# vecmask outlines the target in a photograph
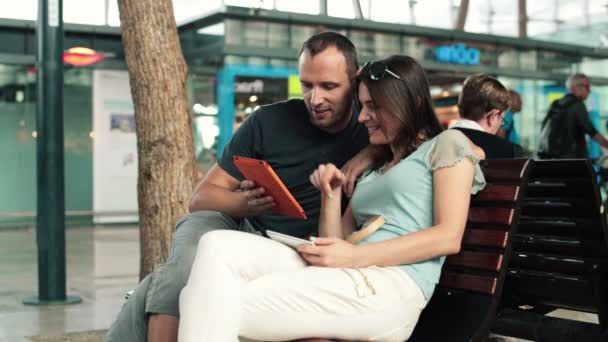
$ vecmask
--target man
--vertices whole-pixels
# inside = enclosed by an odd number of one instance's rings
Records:
[[[590,93],[590,82],[586,75],[582,74],[574,74],[568,78],[567,82],[568,94],[562,98],[553,102],[546,116],[543,121],[539,149],[539,157],[549,159],[588,158],[587,143],[585,137],[585,133],[593,139],[605,148],[608,148],[608,142],[596,129],[593,125],[590,119],[584,102],[588,97]]]
[[[357,117],[353,115],[354,83],[358,66],[355,48],[345,36],[331,32],[324,32],[313,36],[304,43],[299,55],[299,70],[304,100],[291,100],[262,107],[248,118],[237,131],[221,157],[196,188],[189,203],[190,214],[177,224],[171,253],[166,263],[145,278],[123,307],[118,317],[105,338],[106,342],[149,341],[176,341],[179,318],[179,295],[188,278],[199,238],[206,232],[217,229],[233,229],[259,234],[269,229],[300,237],[316,233],[319,218],[320,194],[309,181],[309,176],[319,164],[331,162],[340,167],[369,143],[367,130],[357,122]],[[274,204],[272,197],[264,195],[264,189],[254,187],[253,182],[245,180],[233,164],[233,155],[267,160],[308,214],[308,220],[302,221],[269,213]],[[354,167],[350,177],[352,181],[359,172]]]
[[[502,124],[503,117],[510,104],[510,97],[509,93],[503,85],[496,79],[486,74],[475,74],[465,79],[462,91],[459,98],[458,106],[461,119],[454,124],[451,128],[457,129],[464,133],[472,142],[483,149],[487,159],[510,158],[519,157],[516,147],[508,141],[497,136],[496,135]]]
[[[522,104],[520,94],[513,90],[509,90],[509,93],[511,102],[510,109],[506,113],[503,119],[502,125],[497,134],[500,137],[506,139],[512,143],[517,145],[521,145],[521,138],[515,123],[514,117],[521,111]]]

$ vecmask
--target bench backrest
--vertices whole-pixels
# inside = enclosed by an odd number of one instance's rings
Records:
[[[600,325],[606,326],[608,302],[608,232],[593,169],[589,161],[582,160],[536,160],[530,174],[528,187],[524,200],[517,232],[513,240],[513,252],[505,286],[503,306],[515,308],[524,306],[530,309],[546,310],[553,308],[564,308],[599,313]]]
[[[439,284],[432,298],[422,314],[410,341],[479,341],[486,338],[493,323],[496,310],[501,295],[511,248],[511,237],[514,232],[520,209],[522,194],[526,189],[528,171],[532,161],[524,159],[492,160],[482,161],[481,165],[487,184],[483,190],[472,198],[465,232],[460,253],[446,258]]]

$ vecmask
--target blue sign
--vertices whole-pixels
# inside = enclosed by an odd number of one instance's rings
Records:
[[[449,45],[445,45],[437,47],[436,52],[436,57],[437,61],[444,63],[464,64],[471,65],[480,65],[480,50],[476,48],[467,48],[465,44],[460,43],[460,44]]]

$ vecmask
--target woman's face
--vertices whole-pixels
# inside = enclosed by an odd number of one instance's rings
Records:
[[[372,144],[391,144],[397,136],[401,125],[395,114],[386,111],[386,109],[377,107],[376,103],[372,99],[366,85],[362,82],[360,82],[358,96],[362,106],[358,121],[367,127],[371,145]],[[378,119],[382,116],[382,120]]]

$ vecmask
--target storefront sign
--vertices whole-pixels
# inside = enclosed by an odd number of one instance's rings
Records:
[[[468,65],[480,65],[480,50],[476,48],[467,48],[466,45],[461,43],[462,44],[445,45],[437,47],[436,52],[436,60],[443,63],[465,64]]]
[[[257,79],[250,82],[242,81],[244,82],[235,82],[235,93],[263,93],[264,91],[264,83],[261,79]]]

